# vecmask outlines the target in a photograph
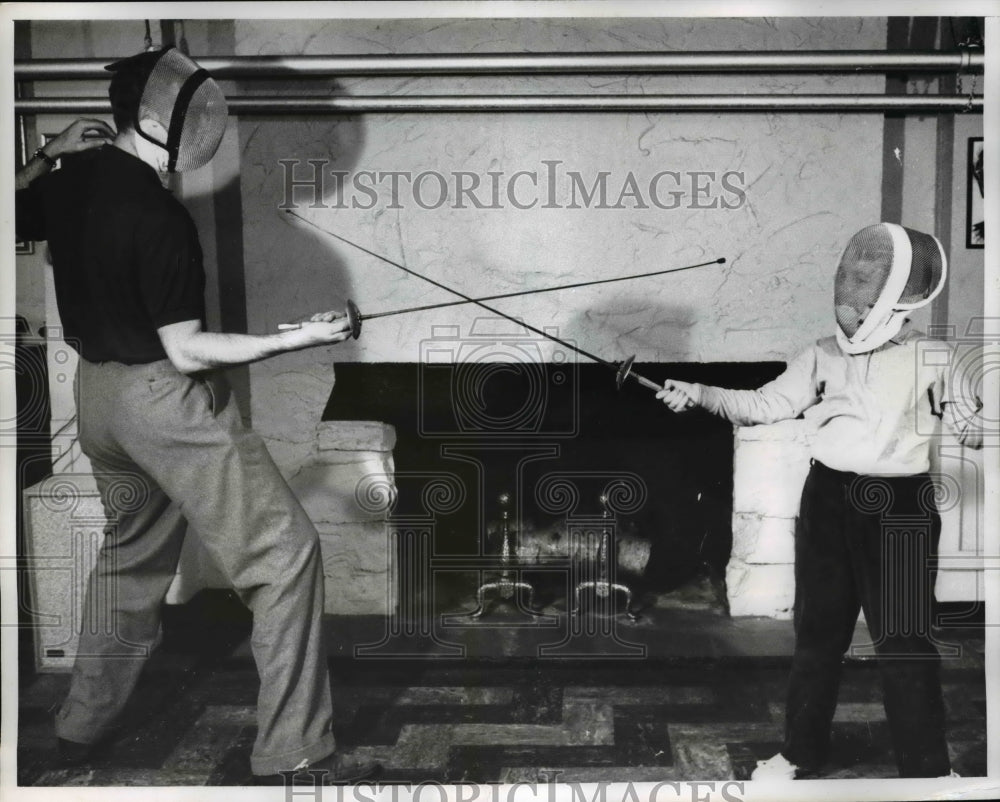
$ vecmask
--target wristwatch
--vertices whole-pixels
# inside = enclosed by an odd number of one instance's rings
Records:
[[[46,163],[50,168],[54,168],[58,162],[51,157],[44,151],[42,147],[38,147],[31,156]]]

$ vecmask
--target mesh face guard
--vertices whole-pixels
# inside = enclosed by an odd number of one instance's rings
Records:
[[[933,236],[888,223],[881,223],[863,229],[852,237],[839,263],[835,278],[834,299],[838,341],[845,352],[855,354],[868,352],[882,345],[898,333],[909,311],[927,305],[943,288],[946,275],[946,259],[940,242]]]
[[[197,169],[207,163],[216,152],[226,127],[228,111],[224,95],[216,83],[206,71],[177,49],[169,47],[152,56],[155,60],[144,86],[134,122],[135,131],[145,139],[166,149],[169,155],[168,171],[175,172]],[[158,141],[141,130],[138,122],[144,118],[151,118],[161,123],[167,131],[167,142]]]

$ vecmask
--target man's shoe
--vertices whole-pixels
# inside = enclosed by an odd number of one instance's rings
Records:
[[[757,766],[751,774],[751,780],[758,781],[783,781],[794,780],[800,768],[790,762],[780,753],[779,753],[769,759],[757,761]]]
[[[381,766],[378,762],[339,755],[335,752],[329,756],[313,763],[304,762],[293,769],[270,775],[254,775],[254,785],[304,785],[308,786],[350,784],[375,777],[381,771]]]
[[[57,738],[57,745],[58,761],[61,767],[74,767],[86,764],[100,758],[107,749],[109,744],[106,740],[93,743],[82,743],[61,738]]]

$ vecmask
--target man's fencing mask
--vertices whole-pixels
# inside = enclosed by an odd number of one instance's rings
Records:
[[[146,52],[111,64],[106,69],[124,76],[126,72],[144,79],[133,125],[136,132],[145,139],[166,149],[169,155],[168,171],[176,172],[196,169],[206,164],[216,152],[227,124],[227,105],[221,89],[205,70],[176,48],[168,47],[162,50]],[[149,117],[161,123],[167,132],[166,142],[155,140],[140,129],[139,120]]]
[[[837,339],[842,349],[849,354],[867,353],[882,345],[898,333],[910,311],[928,304],[944,287],[947,262],[942,245],[935,237],[890,223],[880,223],[864,228],[852,237],[840,261],[835,277],[834,302],[837,325]]]

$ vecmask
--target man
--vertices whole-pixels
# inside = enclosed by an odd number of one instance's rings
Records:
[[[304,348],[341,342],[350,335],[346,319],[322,313],[298,328],[264,336],[207,332],[204,328],[204,278],[199,240],[190,214],[162,185],[161,174],[200,167],[213,157],[226,127],[226,102],[216,83],[179,50],[169,48],[140,54],[111,65],[110,95],[117,133],[98,120],[79,120],[39,151],[17,177],[17,231],[20,238],[47,241],[53,263],[57,300],[67,341],[80,351],[78,414],[81,446],[91,461],[109,521],[105,541],[89,581],[82,632],[68,697],[57,715],[56,732],[66,762],[85,762],[107,736],[138,679],[146,655],[157,643],[161,605],[174,573],[188,522],[253,614],[252,648],[261,681],[257,737],[250,759],[257,783],[283,783],[285,771],[305,769],[331,783],[367,777],[378,767],[353,761],[335,752],[329,679],[320,626],[323,604],[323,580],[317,532],[272,461],[260,437],[244,427],[220,369]],[[103,605],[110,609],[111,627],[93,619]],[[49,172],[58,158],[77,152],[60,170]]]
[[[884,704],[900,777],[951,776],[940,677],[940,661],[929,623],[934,584],[933,562],[941,529],[929,468],[935,423],[942,418],[962,445],[979,449],[984,441],[981,404],[940,359],[941,342],[925,355],[926,338],[908,325],[911,311],[929,303],[943,288],[947,271],[944,250],[935,237],[894,224],[881,223],[864,228],[852,237],[839,263],[834,282],[835,335],[818,340],[792,360],[783,374],[757,390],[735,390],[669,380],[656,396],[678,413],[698,406],[744,427],[804,416],[815,421],[817,430],[795,530],[795,645],[786,703],[785,741],[779,753],[757,765],[753,780],[787,780],[818,775],[828,756],[843,657],[862,609],[875,647],[884,690]],[[885,523],[906,518],[913,532]]]

